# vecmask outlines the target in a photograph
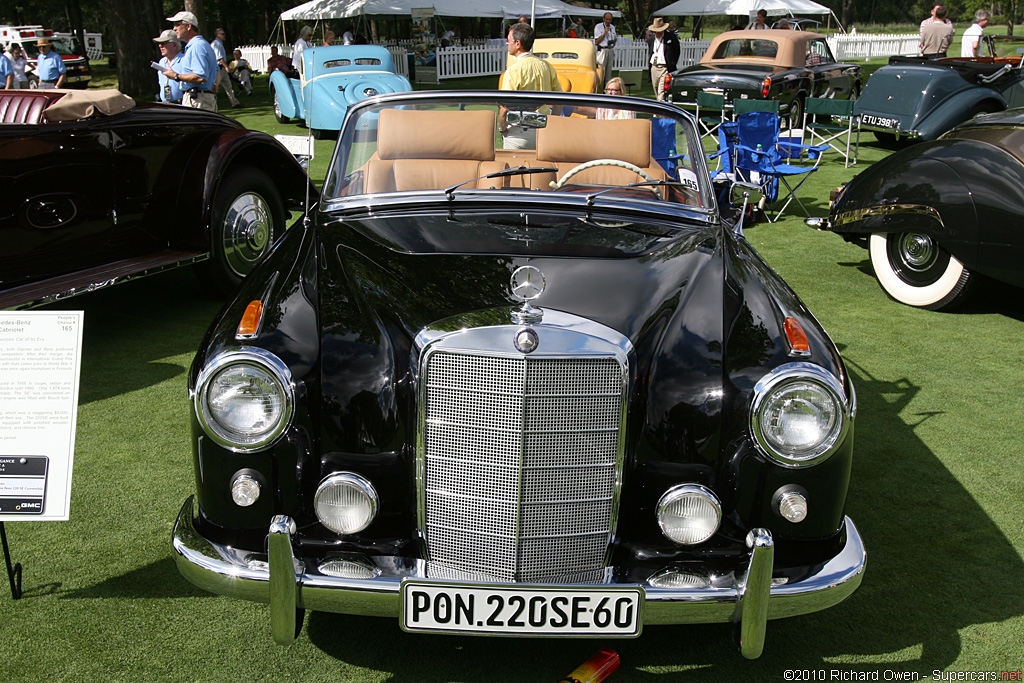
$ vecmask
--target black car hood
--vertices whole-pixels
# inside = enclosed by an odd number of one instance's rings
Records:
[[[507,311],[520,304],[511,298],[509,280],[514,269],[528,263],[543,271],[547,287],[534,305],[594,320],[625,335],[633,344],[635,355],[631,414],[662,429],[669,420],[690,426],[687,439],[693,449],[678,448],[679,459],[701,459],[698,452],[717,444],[717,416],[722,398],[723,303],[721,257],[714,254],[722,247],[718,225],[699,225],[686,229],[618,222],[618,226],[569,232],[561,242],[510,224],[495,228],[495,217],[455,223],[442,214],[411,217],[332,222],[322,226],[320,251],[324,264],[318,277],[321,318],[322,437],[325,452],[366,453],[408,449],[415,440],[415,404],[412,388],[416,360],[415,335],[430,324],[470,312],[493,311],[497,320],[509,321]],[[450,232],[472,235],[457,252],[452,237],[442,246],[436,228],[446,224]],[[532,216],[531,225],[563,224],[561,217],[546,221]],[[660,440],[682,441],[674,428]]]

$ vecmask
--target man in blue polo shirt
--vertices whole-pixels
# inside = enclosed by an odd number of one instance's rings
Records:
[[[0,90],[9,90],[14,88],[14,72],[12,62],[4,55],[0,52]]]
[[[214,91],[218,66],[215,54],[211,46],[198,32],[198,21],[193,13],[182,11],[169,18],[178,39],[185,44],[184,57],[179,66],[180,72],[170,68],[163,72],[168,79],[181,82],[183,93],[182,104],[189,107],[211,111],[217,111],[217,103]]]
[[[158,63],[165,69],[180,69],[183,55],[180,51],[180,44],[173,29],[166,29],[158,37],[153,39],[158,45],[162,56]],[[181,82],[168,79],[162,71],[158,74],[159,90],[159,99],[164,102],[175,104],[181,104],[183,95]]]
[[[38,89],[50,89],[63,87],[66,79],[66,69],[61,55],[53,51],[51,39],[46,38],[39,38],[36,43],[39,50],[37,57],[36,73],[39,80]]]

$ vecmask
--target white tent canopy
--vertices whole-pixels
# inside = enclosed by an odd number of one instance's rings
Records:
[[[741,16],[753,16],[759,9],[766,9],[769,15],[794,15],[798,14],[821,15],[830,15],[832,10],[812,0],[679,0],[654,12],[660,16],[720,15]]]
[[[530,16],[534,10],[536,18],[556,18],[564,15],[577,16],[603,16],[606,10],[579,7],[556,0],[507,0],[420,0],[312,0],[281,13],[280,20],[312,21],[353,17],[361,15],[410,15],[412,9],[433,8],[436,15],[462,17],[509,18],[523,15]],[[619,16],[620,12],[612,11],[613,16]]]

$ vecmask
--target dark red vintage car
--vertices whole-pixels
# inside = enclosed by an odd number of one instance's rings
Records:
[[[26,308],[173,267],[195,264],[214,290],[227,293],[255,266],[283,231],[288,207],[301,204],[307,192],[304,172],[288,151],[271,137],[218,114],[170,105],[139,103],[115,90],[22,90],[0,92],[0,294],[0,309]]]

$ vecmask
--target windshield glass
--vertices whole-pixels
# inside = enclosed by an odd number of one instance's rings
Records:
[[[990,36],[991,48],[995,54],[991,56],[1009,58],[1016,60],[1024,59],[1024,38],[1009,36]]]
[[[325,197],[337,198],[432,191],[450,199],[460,193],[494,192],[510,197],[514,194],[568,193],[597,202],[652,202],[703,209],[713,209],[710,185],[691,117],[679,110],[645,100],[589,95],[585,98],[556,97],[538,93],[472,94],[454,93],[448,96],[389,97],[385,103],[353,108],[347,119],[325,188]]]

